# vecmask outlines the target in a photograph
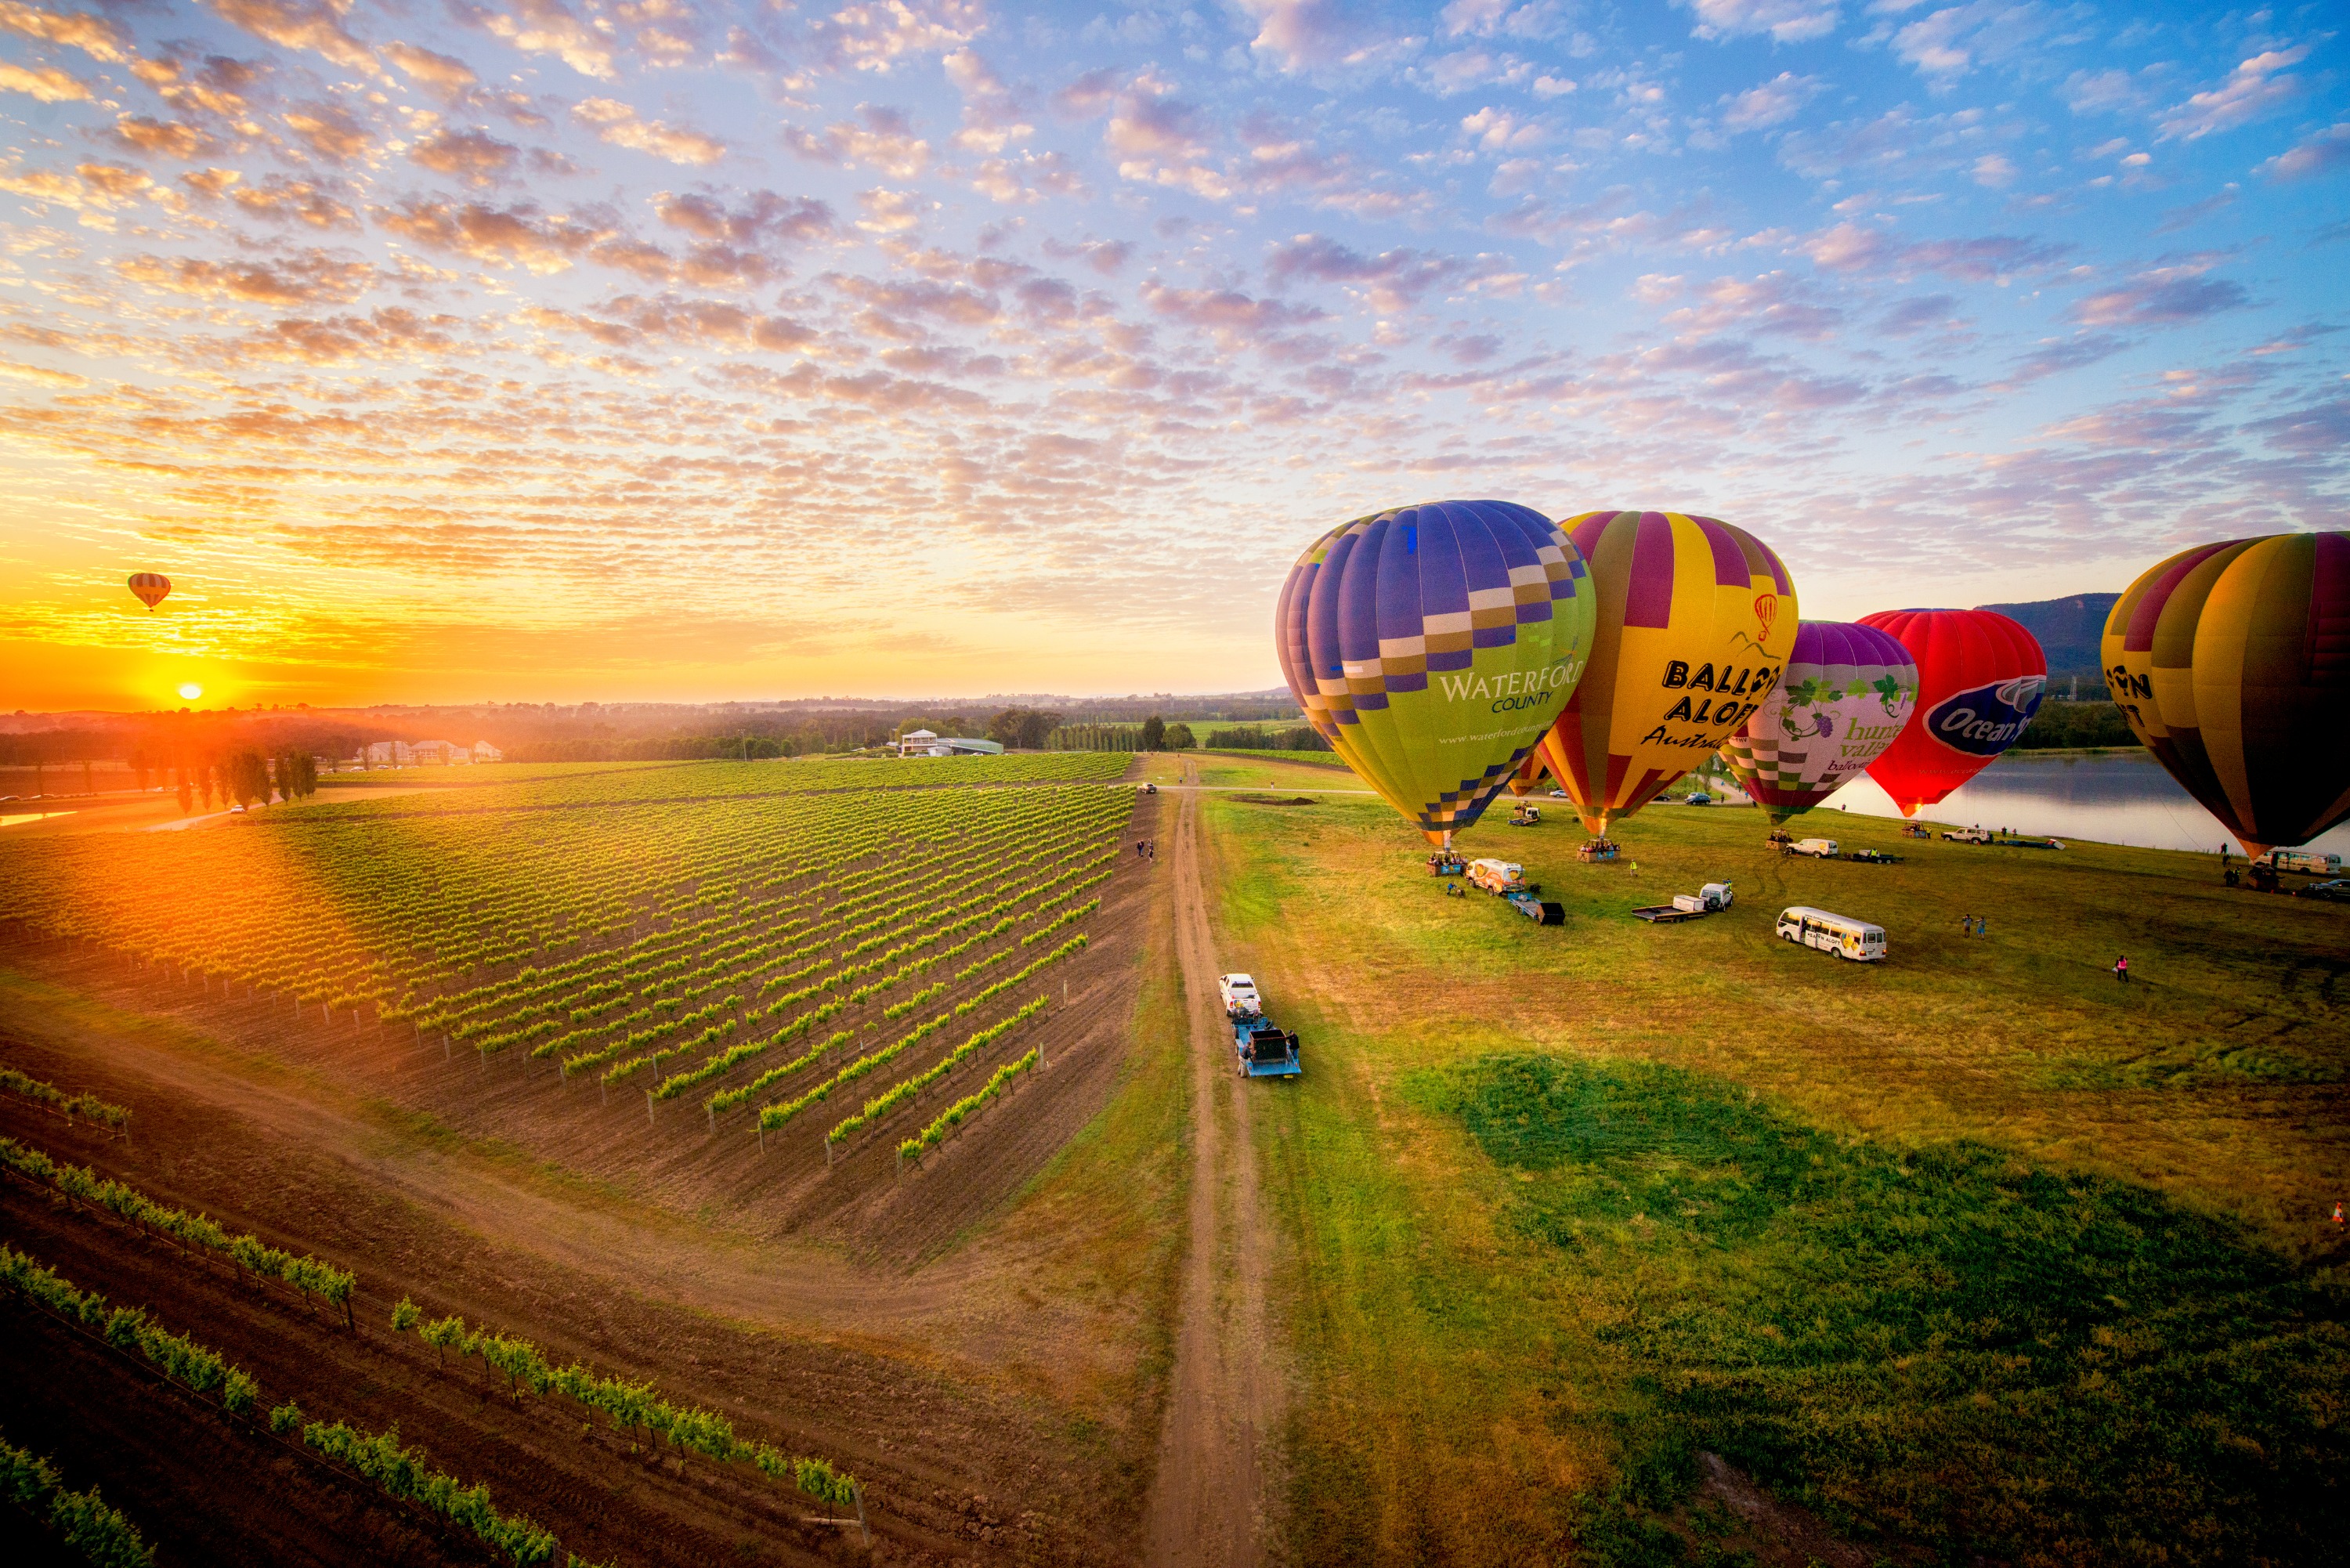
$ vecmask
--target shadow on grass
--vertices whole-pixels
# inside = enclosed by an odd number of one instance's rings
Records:
[[[1686,1548],[1660,1519],[1691,1495],[1700,1451],[1716,1451],[1848,1536],[1896,1557],[1991,1557],[2026,1563],[2338,1563],[2345,1556],[2343,1415],[2350,1385],[2350,1342],[2340,1302],[2230,1226],[2128,1183],[2040,1168],[1978,1142],[1902,1149],[1826,1136],[1767,1109],[1733,1085],[1657,1064],[1500,1054],[1443,1074],[1435,1093],[1497,1163],[1519,1175],[1514,1218],[1524,1231],[1556,1247],[1603,1317],[1599,1334],[1633,1361],[1639,1397],[1620,1414],[1621,1477],[1610,1496],[1589,1503],[1583,1544],[1615,1562],[1672,1561]]]

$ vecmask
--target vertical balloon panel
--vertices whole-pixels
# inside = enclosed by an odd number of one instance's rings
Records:
[[[2249,852],[2304,843],[2350,815],[2350,736],[2336,718],[2350,692],[2350,534],[2277,535],[2199,546],[2158,563],[2137,580],[2109,612],[2101,650],[2110,692],[2140,739],[2194,797],[2236,834]]]
[[[1589,641],[1593,614],[1584,560],[1555,524],[1529,508],[1496,502],[1447,502],[1383,512],[1335,527],[1301,555],[1284,586],[1276,612],[1276,645],[1285,676],[1306,717],[1353,770],[1436,843],[1474,822],[1576,686]]]
[[[1799,610],[1793,579],[1773,552],[1742,530],[1711,518],[1656,512],[1595,512],[1567,521],[1568,535],[1590,562],[1598,620],[1586,677],[1541,744],[1541,759],[1575,805],[1586,829],[1603,835],[1613,821],[1630,815],[1721,745],[1778,682],[1794,639]]]

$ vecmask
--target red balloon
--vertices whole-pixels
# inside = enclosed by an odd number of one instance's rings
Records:
[[[1902,733],[1866,769],[1907,816],[1944,799],[2020,739],[2041,703],[2046,686],[2046,656],[2034,637],[2013,618],[1988,610],[1925,609],[1879,612],[1859,618],[1859,623],[1887,632],[1904,644],[1918,668],[1918,698]]]

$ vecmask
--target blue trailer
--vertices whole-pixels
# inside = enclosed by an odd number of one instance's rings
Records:
[[[1284,1030],[1261,1015],[1234,1021],[1238,1071],[1241,1075],[1253,1077],[1302,1075],[1297,1033]]]
[[[1264,1014],[1252,978],[1244,973],[1220,976],[1220,995],[1234,1034],[1238,1073],[1246,1077],[1301,1075],[1298,1036],[1275,1025]]]

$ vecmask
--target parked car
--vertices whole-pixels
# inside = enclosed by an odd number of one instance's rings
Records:
[[[1684,804],[1690,805],[1710,805],[1714,804],[1713,798],[1702,790],[1690,792],[1685,798]]]
[[[2350,879],[2338,878],[2310,884],[2298,890],[2298,896],[2333,901],[2350,902]]]
[[[1806,837],[1785,846],[1785,854],[1825,859],[1834,859],[1839,855],[1839,845],[1836,840],[1820,837]]]

